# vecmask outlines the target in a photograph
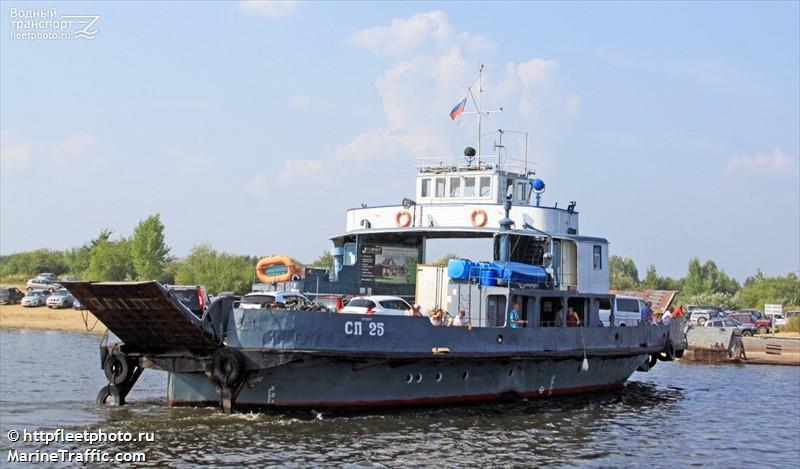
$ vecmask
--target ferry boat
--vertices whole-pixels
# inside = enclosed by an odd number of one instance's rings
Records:
[[[462,310],[472,327],[435,327],[428,317],[349,314],[318,308],[264,306],[241,308],[233,297],[218,298],[199,319],[156,282],[99,283],[71,282],[64,284],[113,334],[116,340],[103,340],[100,363],[110,383],[100,391],[97,401],[121,404],[145,368],[168,372],[168,405],[218,406],[228,412],[237,409],[394,407],[543,397],[619,389],[635,371],[647,371],[659,361],[680,357],[687,345],[680,318],[667,325],[614,326],[614,296],[609,293],[608,240],[580,233],[575,202],[564,208],[542,204],[545,182],[528,166],[527,157],[515,159],[505,154],[501,143],[495,155],[481,155],[480,144],[466,149],[463,157],[421,162],[416,178],[415,197],[402,199],[397,205],[348,209],[345,231],[331,238],[333,263],[330,268],[299,271],[281,260],[259,263],[260,278],[283,281],[261,286],[268,289],[293,288],[314,296],[394,295],[455,316]],[[486,244],[490,258],[451,259],[446,266],[424,264],[431,240],[473,239]],[[610,326],[604,326],[599,311],[610,310]],[[483,117],[478,98],[474,115]]]

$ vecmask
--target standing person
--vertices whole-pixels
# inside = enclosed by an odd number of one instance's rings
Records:
[[[679,305],[674,311],[672,315],[673,318],[678,318],[682,317],[683,313],[683,305]]]
[[[522,320],[521,317],[520,308],[521,308],[519,304],[514,304],[509,312],[508,325],[512,328],[522,328],[527,321]]]
[[[430,318],[431,324],[435,326],[445,326],[445,315],[443,310],[440,308],[433,312]]]
[[[572,306],[569,305],[567,315],[567,327],[576,327],[581,325],[581,321],[579,316]]]
[[[640,308],[641,320],[642,323],[649,325],[653,324],[654,319],[653,314],[651,307],[652,303],[648,301]]]
[[[673,317],[673,312],[674,310],[672,306],[669,306],[668,308],[663,311],[661,318],[661,323],[665,325],[669,324]]]
[[[421,310],[421,306],[418,304],[414,304],[412,308],[413,309],[408,310],[407,315],[410,316],[417,317],[421,317],[422,315]]]

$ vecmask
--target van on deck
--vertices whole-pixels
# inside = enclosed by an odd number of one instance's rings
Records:
[[[616,296],[614,300],[615,301],[614,316],[614,326],[637,326],[641,321],[641,312],[646,306],[645,302],[637,297],[629,296]],[[600,319],[604,326],[610,326],[610,309],[602,309],[602,304],[599,313]],[[607,307],[611,305],[605,303]]]

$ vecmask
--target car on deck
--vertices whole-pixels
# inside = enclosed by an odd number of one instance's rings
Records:
[[[372,314],[403,316],[407,315],[412,306],[402,298],[394,296],[362,296],[351,299],[341,310],[340,313],[363,314],[368,314],[368,310],[372,310]]]
[[[282,308],[296,309],[313,305],[313,302],[303,295],[295,292],[266,292],[258,291],[245,294],[238,303],[238,308],[247,309]]]
[[[209,298],[203,286],[199,285],[163,285],[172,296],[189,309],[198,317],[202,317],[206,309],[210,303]]]

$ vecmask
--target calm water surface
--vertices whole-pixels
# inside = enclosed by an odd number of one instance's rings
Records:
[[[463,467],[486,466],[648,467],[800,467],[800,367],[764,366],[706,366],[659,363],[650,373],[635,373],[624,390],[613,393],[513,403],[350,416],[304,413],[280,415],[244,414],[226,416],[213,409],[173,409],[165,407],[166,374],[146,370],[129,397],[129,407],[96,407],[94,397],[105,383],[98,356],[99,337],[87,334],[0,330],[0,466],[6,467],[9,448],[27,451],[81,450],[97,448],[107,451],[139,451],[147,454],[146,467],[265,466],[298,467],[336,465],[361,467],[430,466]],[[48,446],[38,443],[9,443],[7,431],[54,429],[154,432],[155,442],[87,444],[66,443]]]

